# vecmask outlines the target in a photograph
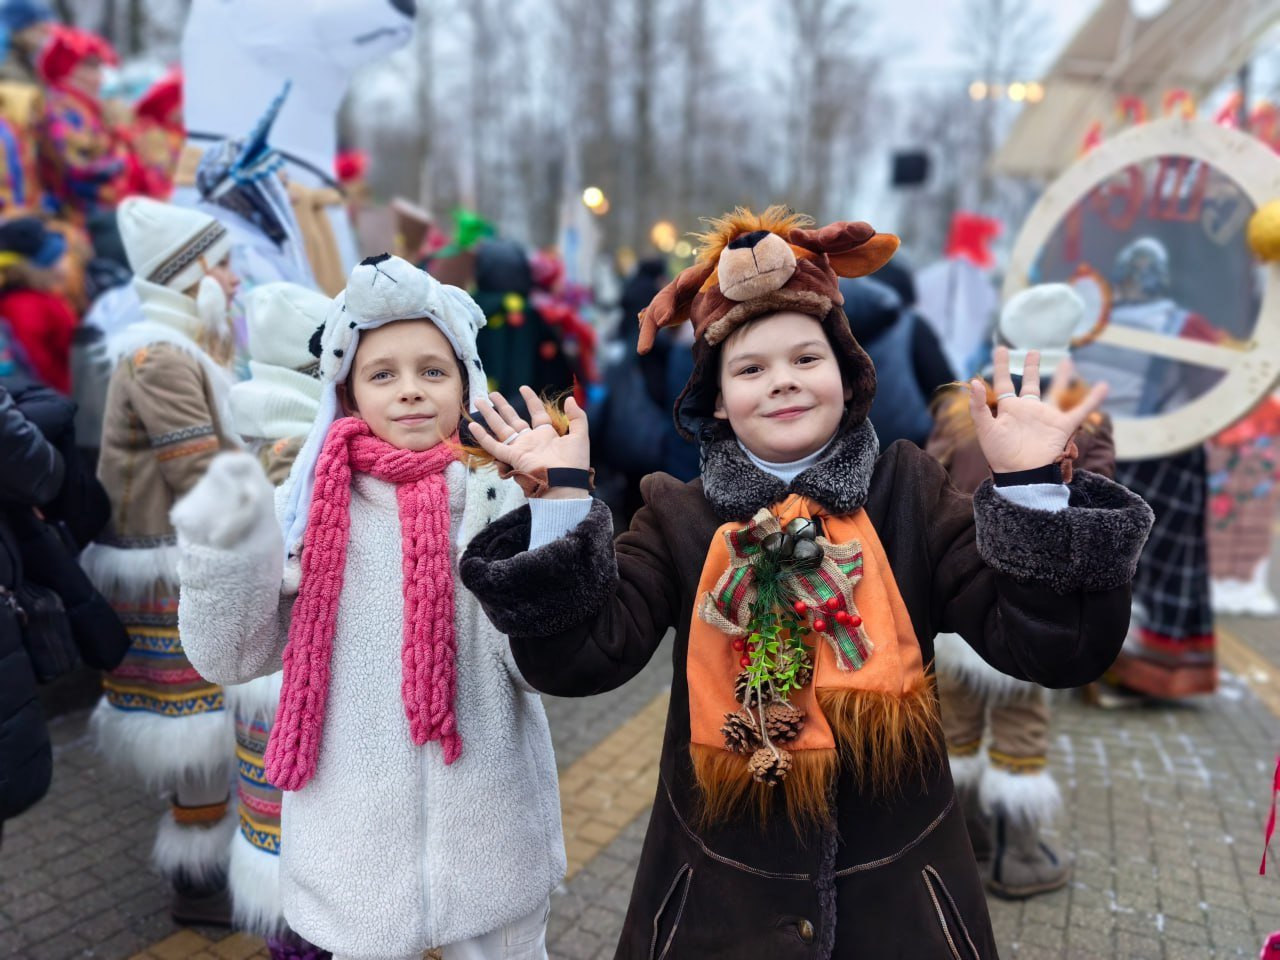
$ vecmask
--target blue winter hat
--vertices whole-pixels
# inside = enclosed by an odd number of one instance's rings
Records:
[[[0,0],[0,27],[11,35],[36,24],[53,20],[53,13],[49,6],[40,0]]]
[[[43,270],[54,266],[66,251],[66,240],[62,234],[47,229],[39,219],[34,217],[20,217],[0,224],[0,254],[10,254],[32,263]]]

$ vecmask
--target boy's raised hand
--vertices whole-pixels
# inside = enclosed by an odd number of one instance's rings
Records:
[[[998,398],[996,416],[992,414],[987,402],[986,386],[980,378],[969,382],[970,410],[981,448],[993,473],[1010,473],[1042,467],[1056,461],[1083,422],[1105,399],[1108,387],[1103,383],[1095,385],[1078,405],[1067,411],[1060,410],[1052,400],[1040,401],[1040,353],[1030,350],[1025,361],[1021,394],[1015,396],[1009,368],[1009,350],[1005,347],[997,347],[994,354],[993,388]],[[1072,362],[1065,359],[1055,370],[1049,397],[1056,397],[1071,382]]]
[[[521,386],[520,392],[528,409],[527,422],[498,392],[491,393],[488,402],[482,401],[476,405],[490,432],[472,431],[478,445],[497,460],[522,473],[560,467],[590,469],[590,455],[587,416],[571,395],[564,402],[564,412],[568,420],[568,431],[562,435],[557,432],[541,400],[529,386]],[[552,487],[544,496],[556,497],[562,494]],[[563,495],[582,496],[581,490],[567,490]]]

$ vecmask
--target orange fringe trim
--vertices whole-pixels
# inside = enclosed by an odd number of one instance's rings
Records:
[[[943,753],[943,740],[936,698],[931,677],[926,684],[906,695],[843,689],[823,689],[818,691],[818,703],[832,731],[843,762],[852,770],[863,792],[882,798],[891,798],[900,794],[908,779],[919,775],[923,786],[926,771]]]
[[[845,689],[824,689],[818,692],[819,705],[831,729],[838,749],[808,749],[791,751],[792,764],[785,781],[774,787],[754,781],[747,767],[748,757],[704,744],[690,744],[690,758],[702,799],[697,817],[699,827],[726,821],[744,812],[754,815],[762,825],[775,814],[778,803],[785,804],[786,813],[795,831],[831,821],[830,795],[837,772],[837,757],[853,772],[864,792],[883,799],[896,797],[910,778],[917,775],[924,784],[926,771],[942,757],[943,739],[931,677],[927,684],[905,696]]]
[[[696,819],[700,828],[729,820],[743,813],[753,814],[761,825],[772,817],[779,803],[785,803],[787,815],[798,834],[803,827],[826,824],[831,818],[829,795],[837,769],[837,753],[835,749],[807,749],[792,752],[792,764],[785,780],[773,787],[755,781],[748,769],[748,756],[701,744],[690,744],[690,753],[695,777],[701,792],[701,800]]]

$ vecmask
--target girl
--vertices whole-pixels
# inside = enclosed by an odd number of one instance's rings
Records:
[[[515,667],[508,644],[456,579],[456,557],[478,530],[522,499],[515,483],[501,481],[491,464],[468,470],[456,436],[467,402],[482,396],[486,378],[474,344],[484,317],[464,292],[441,284],[403,260],[384,255],[360,263],[330,310],[320,340],[321,409],[279,495],[279,526],[272,511],[272,488],[249,455],[221,457],[208,478],[174,513],[183,551],[181,622],[196,640],[190,654],[202,675],[235,684],[284,668],[282,693],[266,756],[265,777],[283,791],[281,865],[283,913],[293,931],[341,958],[416,958],[434,944],[451,960],[543,958],[549,895],[566,871],[554,760],[542,703]]]
[[[686,486],[659,474],[641,484],[646,503],[614,546],[608,511],[563,485],[548,490],[579,510],[554,541],[531,537],[531,512],[515,510],[476,537],[462,562],[463,578],[498,626],[509,633],[516,662],[530,683],[556,695],[586,695],[622,684],[644,666],[672,626],[675,670],[657,794],[618,953],[621,958],[992,958],[997,954],[981,885],[944,757],[931,676],[935,632],[954,630],[1001,671],[1053,686],[1077,685],[1101,674],[1121,645],[1128,613],[1128,586],[1151,516],[1144,503],[1114,483],[1081,471],[1067,487],[1056,464],[1081,420],[1102,401],[1100,387],[1069,413],[1040,402],[1036,354],[1029,357],[1021,396],[1012,391],[1006,354],[996,357],[997,417],[985,406],[980,380],[971,385],[971,413],[994,478],[971,499],[952,488],[938,463],[905,440],[881,455],[866,414],[875,392],[875,371],[841,313],[838,275],[866,275],[890,257],[898,241],[861,223],[837,223],[817,230],[780,207],[758,216],[743,210],[714,223],[696,263],[663,289],[642,315],[641,350],[649,349],[658,327],[694,321],[694,371],[676,406],[677,425],[701,442],[702,476]],[[576,407],[569,435],[557,436],[538,407],[527,422],[501,403],[480,407],[495,436],[479,438],[483,448],[521,474],[585,468],[588,434]]]

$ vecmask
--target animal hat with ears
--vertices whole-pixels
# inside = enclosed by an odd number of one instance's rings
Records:
[[[710,223],[710,230],[702,235],[698,260],[662,289],[640,316],[639,353],[650,351],[659,330],[691,321],[694,327],[694,369],[674,408],[676,428],[687,440],[712,440],[719,422],[712,417],[718,385],[719,348],[730,334],[749,321],[777,312],[798,311],[820,321],[834,348],[845,383],[853,393],[842,427],[852,426],[865,419],[876,390],[875,367],[850,332],[837,279],[865,276],[876,271],[892,257],[900,242],[895,235],[878,233],[865,222],[840,221],[815,229],[809,219],[777,204],[757,215],[744,207]]]

